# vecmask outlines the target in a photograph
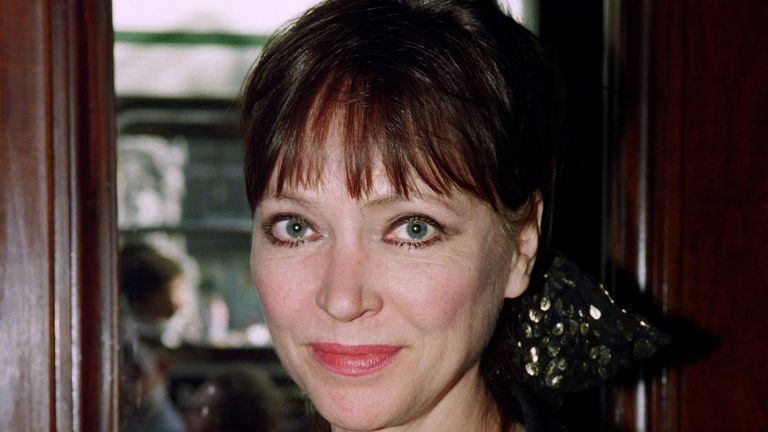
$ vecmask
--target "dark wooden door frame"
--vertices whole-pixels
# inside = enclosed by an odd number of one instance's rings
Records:
[[[765,430],[768,420],[763,403],[768,395],[768,375],[760,365],[768,361],[768,347],[763,340],[768,328],[765,313],[768,289],[766,238],[768,177],[764,172],[768,159],[768,129],[763,118],[768,96],[768,62],[762,54],[768,40],[764,27],[768,6],[765,2],[630,0],[605,1],[606,12],[606,165],[606,260],[614,278],[622,274],[636,284],[640,295],[625,303],[637,311],[637,305],[651,305],[662,324],[676,339],[674,346],[662,357],[662,367],[644,377],[642,386],[616,390],[611,425],[618,430],[674,431],[683,430]]]
[[[2,342],[0,385],[3,389],[0,404],[0,430],[117,431],[117,329],[115,268],[116,234],[112,52],[111,8],[107,0],[0,0],[0,170],[0,262],[1,266],[0,327]]]
[[[682,91],[684,39],[684,2],[650,1],[619,1],[605,1],[605,89],[604,116],[606,152],[606,199],[604,235],[606,268],[609,285],[618,286],[622,277],[631,279],[637,291],[629,302],[634,309],[653,303],[660,314],[667,315],[674,312],[680,283],[679,264],[682,253],[680,241],[680,196]],[[657,371],[653,376],[639,376],[639,384],[614,389],[611,426],[619,430],[675,431],[678,412],[677,371],[674,367]],[[620,301],[624,293],[617,292]]]

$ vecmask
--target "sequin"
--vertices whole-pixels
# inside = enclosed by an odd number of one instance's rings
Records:
[[[578,322],[577,322],[573,320],[569,320],[568,323],[568,333],[570,336],[574,336],[577,334],[579,326]]]
[[[526,363],[525,365],[525,369],[528,374],[532,376],[535,376],[539,374],[540,370],[538,363]]]
[[[600,319],[600,318],[602,315],[601,311],[596,307],[594,305],[590,305],[590,310],[589,312],[591,317],[596,320]]]
[[[542,297],[540,304],[540,309],[543,311],[547,311],[550,309],[551,305],[550,298],[546,295]]]
[[[533,333],[532,328],[529,323],[523,323],[522,327],[525,338],[531,338],[533,337]]]
[[[552,334],[558,336],[562,335],[564,330],[564,326],[562,322],[557,322],[553,328]]]
[[[564,371],[567,369],[568,365],[568,363],[566,359],[565,358],[561,358],[557,360],[557,369],[561,370],[559,371]]]
[[[610,363],[612,356],[609,349],[605,345],[601,345],[596,347],[591,348],[589,355],[591,359],[597,361],[598,364],[602,366],[608,365]]]
[[[589,324],[585,322],[584,322],[580,324],[580,333],[585,336],[588,334],[589,330]]]
[[[529,312],[529,318],[532,322],[537,323],[539,323],[542,317],[542,313],[539,310],[535,309],[530,309]]]
[[[507,345],[512,368],[521,371],[524,383],[532,388],[536,393],[557,403],[562,396],[562,392],[576,390],[598,383],[634,360],[647,357],[657,349],[659,344],[659,335],[648,323],[618,310],[606,289],[581,273],[578,268],[564,259],[554,256],[551,267],[543,274],[538,275],[540,285],[533,284],[529,290],[512,309],[507,330],[511,339]]]
[[[555,388],[558,387],[563,377],[558,373],[557,366],[555,361],[552,361],[547,365],[544,376],[544,381],[545,385],[551,388]]]
[[[553,357],[557,356],[560,352],[560,346],[553,343],[552,344],[546,345],[547,354],[551,357]]]
[[[562,381],[562,376],[560,375],[550,375],[545,378],[545,382],[547,386],[557,389],[560,385]]]
[[[593,360],[596,360],[598,355],[598,348],[596,347],[592,347],[589,351],[589,358]]]
[[[533,363],[535,363],[539,361],[539,351],[537,347],[531,347],[529,353],[530,351],[530,358]]]

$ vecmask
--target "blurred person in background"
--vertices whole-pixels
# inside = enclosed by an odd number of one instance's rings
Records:
[[[183,276],[181,268],[176,262],[158,253],[146,245],[131,245],[123,248],[120,255],[121,326],[121,362],[120,366],[121,432],[184,432],[183,419],[169,397],[167,389],[167,374],[168,370],[167,351],[160,340],[166,323],[182,305],[180,286]]]
[[[122,320],[123,332],[123,342],[121,347],[120,370],[120,432],[181,432],[185,430],[182,418],[178,410],[169,397],[167,390],[167,374],[168,364],[164,355],[164,348],[158,345],[153,346],[130,335],[132,325],[129,318]]]
[[[139,330],[142,336],[161,336],[164,324],[184,305],[183,283],[184,279],[181,266],[175,261],[159,253],[151,247],[142,244],[126,245],[120,252],[120,284],[121,300],[126,303],[129,312],[139,325]]]

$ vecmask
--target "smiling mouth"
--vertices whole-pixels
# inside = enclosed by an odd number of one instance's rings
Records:
[[[391,363],[402,348],[401,346],[383,345],[345,345],[329,343],[314,343],[310,345],[316,360],[321,366],[334,373],[345,376],[356,377],[370,375],[384,368]]]

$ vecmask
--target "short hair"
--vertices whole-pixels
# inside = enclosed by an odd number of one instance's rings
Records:
[[[380,162],[396,192],[407,197],[414,189],[414,175],[437,193],[450,193],[455,189],[468,192],[516,221],[532,217],[534,192],[541,191],[548,209],[544,224],[545,239],[551,217],[551,196],[554,184],[554,151],[560,121],[556,74],[544,55],[535,36],[499,10],[494,1],[396,0],[329,0],[315,7],[270,39],[243,89],[241,122],[244,137],[246,190],[252,212],[260,201],[274,176],[278,194],[286,185],[313,184],[322,179],[324,142],[332,123],[339,125],[347,189],[356,198],[371,190],[373,169]]]
[[[142,244],[134,244],[123,247],[120,253],[120,289],[122,294],[133,309],[140,309],[159,292],[169,289],[170,284],[174,279],[182,274],[182,268],[174,261],[160,254],[150,247]]]

